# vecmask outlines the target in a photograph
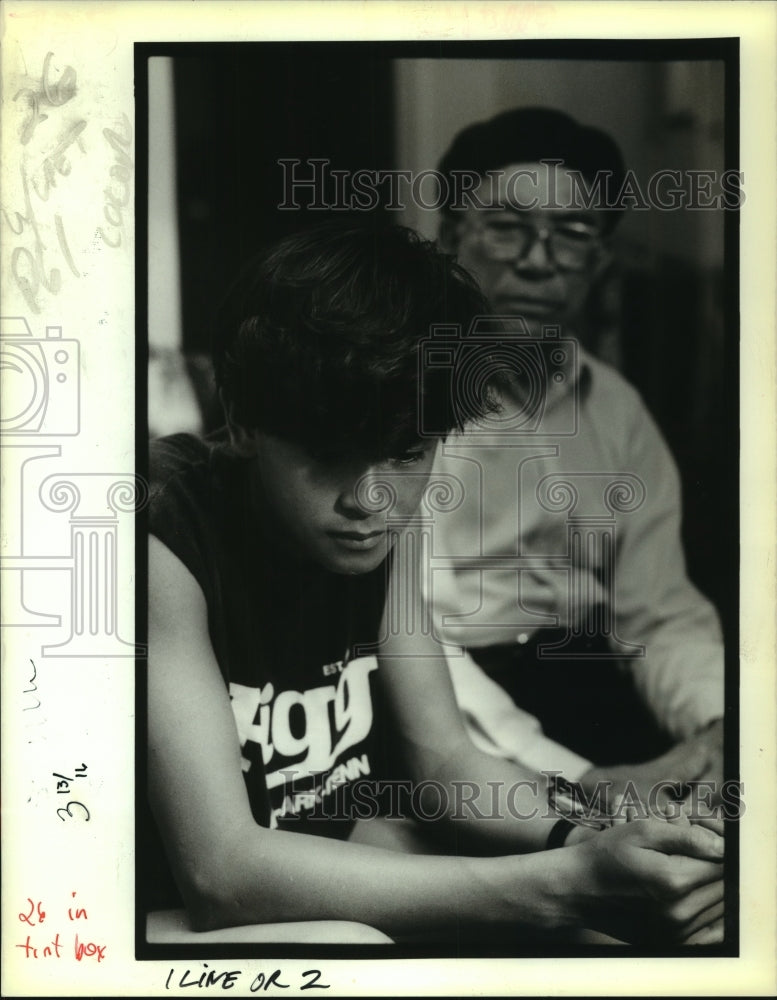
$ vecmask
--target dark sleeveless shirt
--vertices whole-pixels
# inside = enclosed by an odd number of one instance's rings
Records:
[[[151,442],[149,529],[190,570],[205,596],[211,644],[229,694],[241,747],[243,774],[254,819],[263,826],[345,838],[353,825],[349,788],[355,780],[374,779],[382,768],[384,738],[379,734],[375,656],[359,652],[376,643],[385,598],[387,562],[362,577],[335,574],[291,558],[277,533],[267,530],[273,515],[249,487],[250,459],[233,456],[220,439],[204,440],[184,433]]]

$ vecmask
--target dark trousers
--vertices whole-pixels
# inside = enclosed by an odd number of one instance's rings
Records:
[[[641,762],[659,755],[669,748],[670,742],[636,692],[630,675],[616,660],[599,658],[607,651],[606,641],[600,637],[576,640],[572,646],[565,646],[565,659],[545,658],[539,646],[561,642],[565,634],[563,630],[547,629],[536,632],[525,645],[513,644],[468,649],[469,653],[491,678],[502,686],[517,705],[539,719],[545,735],[600,765]]]

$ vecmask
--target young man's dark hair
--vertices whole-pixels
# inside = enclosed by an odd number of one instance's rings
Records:
[[[520,107],[503,112],[488,120],[474,123],[459,132],[439,163],[439,172],[447,177],[449,184],[442,186],[448,197],[441,210],[449,217],[454,214],[453,205],[460,186],[455,183],[453,175],[468,173],[485,177],[488,173],[512,164],[561,161],[566,168],[581,175],[589,189],[594,185],[601,184],[600,194],[595,195],[611,207],[604,213],[602,227],[604,233],[611,232],[622,214],[622,208],[614,207],[625,178],[625,165],[619,147],[608,134],[594,127],[581,124],[569,115],[556,109],[541,107]]]
[[[453,407],[451,397],[452,367],[437,366],[420,374],[419,344],[436,324],[466,326],[490,309],[471,276],[409,228],[329,223],[286,237],[250,263],[227,295],[214,341],[214,360],[217,382],[231,422],[247,430],[262,430],[304,447],[310,454],[376,458],[400,457],[419,442],[418,418],[420,397],[430,426],[453,429],[491,405],[487,397],[462,399]]]

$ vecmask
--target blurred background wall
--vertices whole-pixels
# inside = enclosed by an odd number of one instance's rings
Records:
[[[432,170],[460,127],[524,103],[556,107],[611,133],[641,181],[657,170],[724,170],[725,129],[725,64],[719,58],[663,58],[659,41],[649,58],[625,59],[572,57],[552,58],[491,58],[485,45],[456,58],[409,54],[377,43],[307,45],[279,43],[241,46],[177,47],[149,73],[149,427],[152,435],[180,430],[209,431],[222,421],[209,370],[209,339],[214,309],[239,265],[266,242],[321,218],[320,211],[278,211],[283,196],[280,157],[305,161],[314,157],[329,159],[328,170]],[[725,281],[723,211],[628,211],[617,231],[617,264],[591,299],[587,334],[589,346],[636,385],[663,430],[681,469],[685,507],[684,534],[691,576],[719,606],[725,622],[734,624],[736,612],[731,596],[737,572],[735,547],[722,541],[736,531],[736,329],[726,327],[725,317],[732,316],[731,283]],[[436,213],[411,205],[391,216],[434,239],[438,223]]]
[[[397,59],[394,65],[397,118],[395,131],[397,161],[416,172],[437,163],[457,133],[465,125],[525,104],[557,107],[581,121],[609,132],[617,141],[628,164],[645,180],[655,170],[669,166],[675,169],[723,169],[723,62],[609,61],[570,59],[505,60]],[[650,213],[627,213],[620,226],[620,241],[634,249],[673,252],[689,262],[722,265],[722,214],[715,212],[667,213],[671,218],[651,227]],[[432,237],[436,229],[433,214],[413,206],[406,216],[406,223]]]

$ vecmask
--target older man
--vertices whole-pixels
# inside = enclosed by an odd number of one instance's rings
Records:
[[[436,470],[460,480],[465,500],[454,511],[437,517],[429,587],[438,633],[454,646],[449,657],[457,693],[474,739],[487,749],[540,770],[557,770],[592,791],[602,779],[660,809],[678,795],[698,814],[698,782],[712,782],[719,802],[722,786],[723,647],[717,613],[687,578],[680,536],[681,508],[678,472],[664,440],[637,393],[618,372],[585,350],[578,335],[586,300],[614,254],[610,238],[621,212],[617,201],[627,179],[620,152],[610,137],[555,110],[515,109],[461,131],[438,168],[449,183],[439,240],[477,279],[501,321],[468,345],[475,352],[480,340],[486,369],[502,360],[511,375],[501,412],[448,439],[440,453]]]

